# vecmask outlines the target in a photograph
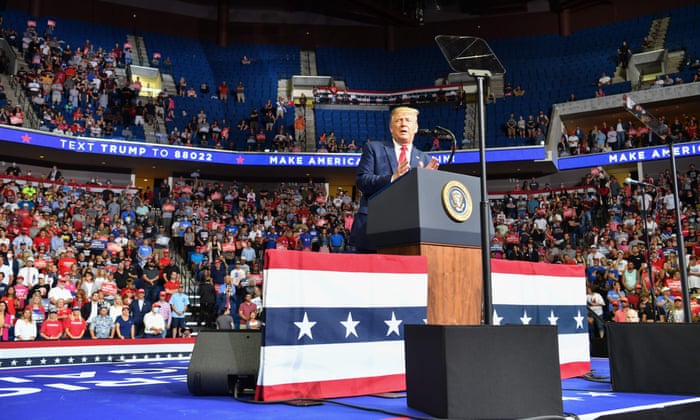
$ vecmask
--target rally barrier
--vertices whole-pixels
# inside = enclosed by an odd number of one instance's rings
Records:
[[[21,342],[10,342],[0,343],[0,368],[9,368],[85,364],[149,359],[182,358],[190,358],[195,342],[195,338],[177,338],[175,339],[134,339],[124,340],[116,339],[43,341]]]

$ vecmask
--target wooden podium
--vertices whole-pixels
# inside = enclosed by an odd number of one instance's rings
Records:
[[[482,306],[483,288],[480,214],[479,207],[481,199],[478,178],[460,174],[417,168],[369,198],[368,224],[367,233],[375,241],[379,253],[426,256],[428,264],[428,298],[427,315],[428,324],[439,325],[479,325],[482,320]]]

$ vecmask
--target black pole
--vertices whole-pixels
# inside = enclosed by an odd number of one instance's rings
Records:
[[[652,310],[653,322],[657,322],[657,313],[658,309],[656,303],[656,299],[654,291],[655,286],[653,276],[651,264],[651,249],[650,238],[647,221],[648,213],[646,206],[646,201],[645,197],[646,193],[646,185],[641,185],[641,196],[643,216],[643,221],[645,233],[645,239],[647,250],[647,270],[650,283],[650,291]]]
[[[669,147],[671,171],[673,178],[673,195],[675,208],[676,222],[676,230],[679,262],[678,265],[681,275],[681,288],[683,299],[684,322],[688,323],[692,322],[692,315],[690,307],[690,298],[688,285],[686,257],[686,252],[682,228],[681,216],[682,212],[678,186],[678,180],[676,162],[672,139],[669,143]]]
[[[477,99],[479,119],[479,130],[481,177],[481,200],[480,204],[481,222],[482,271],[483,283],[483,319],[485,325],[490,325],[492,321],[491,273],[490,254],[490,217],[487,187],[486,153],[485,119],[484,86],[485,76],[481,75],[476,75],[477,87]]]

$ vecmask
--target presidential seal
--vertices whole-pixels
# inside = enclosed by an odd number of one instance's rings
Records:
[[[461,182],[452,180],[443,186],[442,193],[442,201],[444,209],[452,219],[458,222],[463,222],[469,219],[473,209],[471,196],[468,190]]]

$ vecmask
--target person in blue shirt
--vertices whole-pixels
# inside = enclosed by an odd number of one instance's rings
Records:
[[[275,249],[278,236],[272,228],[270,228],[265,236],[265,248],[268,249]]]
[[[316,226],[312,225],[309,229],[308,232],[311,238],[311,243],[312,251],[317,252],[319,251],[320,245],[320,233]]]
[[[340,253],[338,252],[343,252],[345,244],[345,237],[340,231],[340,227],[334,227],[334,233],[330,236],[329,240],[331,252]]]
[[[136,215],[132,208],[130,207],[124,207],[120,215],[121,220],[126,224],[129,225],[136,220]]]
[[[153,254],[153,250],[150,244],[150,240],[146,238],[143,242],[144,243],[137,248],[137,258],[141,266],[143,266],[146,260]]]
[[[312,236],[309,232],[308,228],[304,227],[303,229],[302,227],[302,232],[299,237],[300,244],[303,251],[311,251],[312,249]]]
[[[116,317],[115,322],[115,334],[117,338],[122,339],[131,339],[135,338],[135,326],[133,317],[130,314],[130,310],[129,306],[124,305],[122,308],[121,315]]]
[[[171,315],[171,332],[173,339],[182,336],[182,332],[185,327],[185,312],[186,314],[190,302],[188,296],[184,293],[182,284],[179,284],[176,293],[172,294],[169,302],[172,310]]]

